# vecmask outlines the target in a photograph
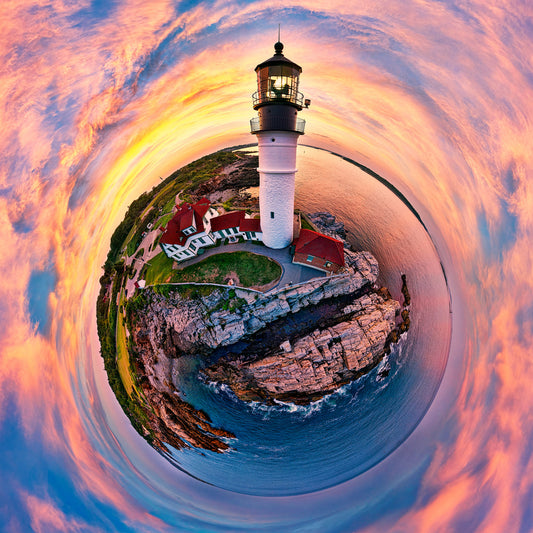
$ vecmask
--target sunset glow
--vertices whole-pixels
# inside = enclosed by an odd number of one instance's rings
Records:
[[[190,2],[121,0],[117,2],[21,2],[4,4],[0,80],[0,220],[4,229],[0,292],[1,342],[0,389],[1,465],[0,520],[6,531],[212,531],[525,532],[533,529],[533,407],[531,348],[533,344],[533,180],[533,7],[527,2],[359,2],[300,0],[281,2]],[[183,165],[219,149],[256,141],[249,131],[255,85],[254,67],[271,53],[279,24],[287,56],[304,67],[300,89],[313,103],[301,113],[308,123],[300,144],[324,148],[368,166],[395,185],[420,213],[442,260],[452,295],[453,329],[449,362],[438,394],[416,431],[387,460],[348,482],[320,492],[291,497],[248,497],[208,486],[176,470],[137,435],[109,390],[96,335],[95,302],[111,235],[131,202]]]

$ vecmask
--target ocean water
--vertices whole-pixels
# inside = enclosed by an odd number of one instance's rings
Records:
[[[49,2],[44,9],[31,0],[3,10],[2,129],[0,133],[0,209],[2,224],[0,419],[1,531],[338,533],[429,532],[523,533],[533,531],[533,386],[533,280],[533,120],[533,2],[404,2],[175,2]],[[353,386],[357,396],[340,407],[318,403],[305,416],[289,405],[275,411],[239,404],[223,392],[191,381],[189,396],[206,405],[219,424],[234,428],[233,452],[220,456],[193,451],[175,453],[182,471],[161,456],[135,430],[111,391],[101,356],[94,309],[111,236],[131,202],[184,164],[226,146],[255,142],[249,131],[257,63],[271,56],[280,21],[286,55],[303,67],[300,88],[313,105],[302,113],[308,131],[300,142],[316,144],[362,162],[396,184],[418,211],[432,238],[393,194],[340,158],[300,146],[297,203],[309,210],[327,208],[345,219],[359,245],[370,249],[381,259],[382,279],[398,292],[400,270],[406,270],[413,295],[413,328],[391,359],[392,375],[383,383],[369,377]],[[451,290],[448,295],[437,256],[442,260]],[[453,327],[448,355],[450,294]],[[388,453],[414,427],[406,441]]]
[[[388,187],[353,164],[327,151],[301,146],[299,152],[295,204],[305,212],[328,211],[345,223],[349,240],[355,250],[370,250],[380,262],[379,283],[388,287],[394,297],[402,303],[401,274],[406,274],[412,301],[410,306],[411,328],[387,357],[391,373],[384,379],[378,378],[378,369],[309,406],[298,406],[280,403],[271,407],[254,402],[248,404],[237,399],[227,387],[201,381],[197,378],[196,363],[191,359],[181,361],[182,370],[177,384],[187,401],[209,413],[214,424],[235,433],[230,451],[220,454],[199,450],[173,450],[173,457],[185,471],[206,482],[228,490],[251,495],[280,496],[308,493],[340,484],[364,472],[385,458],[409,436],[427,411],[439,387],[448,357],[451,334],[450,295],[442,265],[430,235],[411,207]]]

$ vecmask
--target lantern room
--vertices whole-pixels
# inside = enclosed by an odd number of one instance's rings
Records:
[[[288,59],[283,54],[283,45],[280,41],[274,45],[275,51],[275,55],[256,67],[258,90],[253,96],[253,103],[256,110],[265,105],[272,104],[284,104],[292,106],[299,110],[303,109],[303,95],[298,92],[299,76],[302,71],[302,68]]]

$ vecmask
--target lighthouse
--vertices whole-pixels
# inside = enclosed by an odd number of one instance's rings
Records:
[[[260,221],[264,245],[274,249],[285,248],[291,244],[293,236],[295,176],[296,170],[296,154],[298,139],[304,132],[305,121],[297,116],[304,106],[308,108],[310,101],[303,99],[303,95],[298,92],[299,78],[302,68],[283,55],[283,44],[279,41],[274,44],[275,53],[271,58],[258,65],[255,69],[257,76],[257,91],[253,95],[253,108],[258,111],[258,116],[251,119],[251,133],[256,135],[258,141],[260,185],[259,199],[260,209]]]

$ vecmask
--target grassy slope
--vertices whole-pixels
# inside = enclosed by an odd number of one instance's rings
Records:
[[[150,285],[172,281],[172,274],[176,271],[172,271],[173,260],[167,257],[163,251],[150,260],[147,264],[145,275],[146,284]]]
[[[117,314],[116,337],[117,363],[120,376],[127,393],[131,398],[131,393],[135,386],[131,373],[127,345],[126,333],[124,325],[122,312],[120,310]]]

